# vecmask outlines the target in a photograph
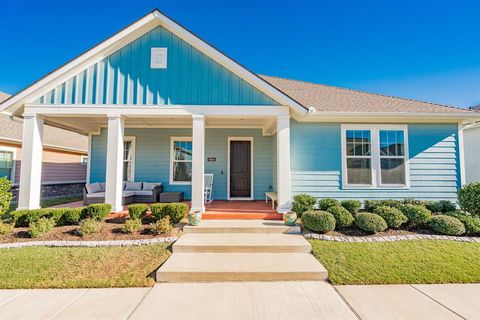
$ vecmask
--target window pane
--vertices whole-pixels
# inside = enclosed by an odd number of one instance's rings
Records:
[[[351,159],[347,159],[347,184],[354,184],[371,185],[371,159],[355,159],[349,158]]]
[[[173,181],[191,181],[192,167],[192,163],[190,162],[174,162],[173,165]]]
[[[11,179],[11,169],[5,168],[0,168],[0,177],[7,177],[10,181]]]
[[[4,151],[0,151],[0,168],[12,168],[13,166],[13,153],[11,152]]]
[[[380,156],[404,156],[404,136],[403,131],[399,130],[380,130]]]
[[[371,134],[369,130],[346,130],[346,149],[347,155],[361,156],[370,155],[371,151]]]
[[[405,161],[402,157],[402,159],[381,159],[381,174],[382,184],[398,184],[403,185],[406,183],[405,170]]]
[[[124,155],[123,159],[126,160],[132,160],[132,141],[125,141],[124,144]]]
[[[124,161],[123,166],[123,181],[133,181],[132,172],[132,166],[130,161]]]
[[[175,141],[174,144],[174,159],[177,160],[192,160],[192,142],[190,141]]]

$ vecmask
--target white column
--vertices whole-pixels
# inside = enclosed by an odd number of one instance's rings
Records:
[[[277,144],[277,201],[278,203],[277,212],[282,213],[291,209],[291,197],[290,174],[290,116],[277,116],[277,128],[276,132]]]
[[[36,209],[40,208],[41,177],[43,142],[43,128],[44,120],[36,115],[24,115],[22,149],[22,154],[18,208],[21,209]]]
[[[112,212],[119,212],[123,210],[122,201],[123,177],[123,159],[124,137],[124,121],[119,115],[109,116],[108,117],[107,152],[106,167],[105,203],[112,205]]]
[[[198,211],[205,212],[204,201],[204,174],[205,134],[205,119],[204,115],[193,115],[192,138],[192,191],[191,189],[192,195],[191,211]]]

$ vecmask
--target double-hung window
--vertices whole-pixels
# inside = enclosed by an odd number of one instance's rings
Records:
[[[15,160],[16,150],[15,148],[5,147],[0,147],[0,177],[5,177],[11,181],[14,182],[15,170]]]
[[[405,188],[409,186],[408,175],[408,161],[407,128],[405,125],[342,125],[342,166],[343,186],[349,188],[355,188],[396,187]]]
[[[134,181],[135,156],[135,138],[133,137],[124,137],[124,143],[123,166],[123,181]]]
[[[171,137],[170,166],[170,184],[190,184],[192,176],[192,137]]]

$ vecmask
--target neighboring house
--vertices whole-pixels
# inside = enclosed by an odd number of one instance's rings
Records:
[[[462,149],[462,124],[480,119],[477,112],[435,104],[292,80],[257,75],[225,55],[161,13],[155,10],[88,51],[49,74],[2,104],[1,109],[7,113],[24,117],[25,128],[24,145],[29,147],[28,158],[23,162],[20,189],[20,208],[38,208],[38,184],[41,161],[30,155],[41,151],[41,132],[44,122],[90,135],[89,181],[106,182],[105,201],[113,206],[114,211],[121,211],[122,180],[162,182],[166,191],[183,191],[192,202],[192,210],[203,210],[203,174],[214,173],[213,199],[262,200],[268,190],[277,192],[279,209],[287,209],[294,194],[309,193],[319,198],[330,197],[342,199],[405,198],[456,200],[456,192],[465,180]]]
[[[77,194],[81,194],[86,178],[88,140],[86,136],[76,133],[46,125],[43,134],[43,157],[41,184],[41,197],[48,197]],[[22,156],[22,139],[23,119],[4,114],[0,114],[0,177],[6,176],[11,180],[14,186],[14,192],[16,196],[20,179],[20,172]],[[11,97],[8,94],[0,92],[0,103]]]
[[[465,156],[465,164],[466,182],[468,183],[478,181],[476,182],[480,182],[480,123],[474,123],[465,126],[464,130]],[[480,105],[476,105],[478,106],[471,107],[471,109],[478,112],[480,109]]]

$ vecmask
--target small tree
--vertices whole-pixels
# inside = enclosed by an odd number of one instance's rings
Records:
[[[12,185],[10,181],[7,177],[3,177],[1,178],[0,179],[0,216],[1,216],[8,212],[10,209],[11,202],[13,198],[13,195],[11,191]]]

